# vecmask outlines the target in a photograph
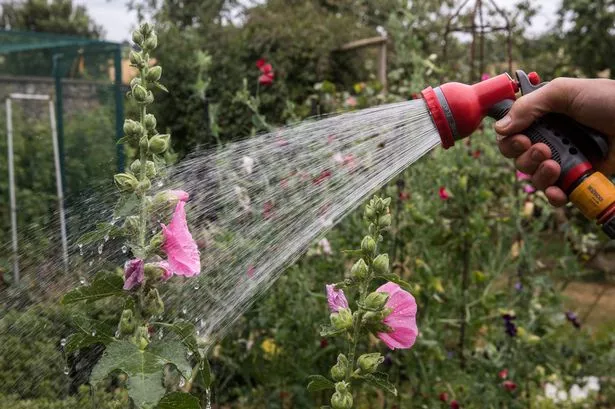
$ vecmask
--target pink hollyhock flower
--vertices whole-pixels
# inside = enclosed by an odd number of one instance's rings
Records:
[[[272,218],[274,205],[272,201],[268,201],[263,204],[263,213],[262,211],[263,218],[268,219]]]
[[[537,190],[531,185],[528,184],[523,187],[524,192],[530,194],[535,192]]]
[[[351,107],[356,107],[357,103],[357,101],[355,97],[351,96],[346,99],[346,104]]]
[[[142,283],[144,279],[144,261],[140,259],[134,259],[126,262],[124,268],[124,274],[125,280],[124,284],[123,289],[130,290],[134,288]]]
[[[255,267],[252,265],[251,264],[248,268],[247,272],[248,278],[252,279],[254,277],[255,271]]]
[[[262,74],[259,78],[259,83],[262,85],[272,85],[275,75],[272,68],[271,64],[267,63],[263,59],[257,60],[257,66]]]
[[[334,285],[330,284],[326,286],[327,299],[329,308],[333,312],[337,312],[341,309],[349,307],[348,302],[342,289],[336,290]]]
[[[486,73],[483,73],[481,77],[481,81],[485,81],[489,79],[490,79],[490,75]]]
[[[444,200],[448,200],[450,197],[450,195],[444,186],[443,186],[439,188],[439,195],[440,199]]]
[[[260,85],[268,86],[273,84],[273,75],[266,75],[264,74],[260,76],[258,81]]]
[[[161,278],[162,281],[166,281],[172,277],[173,273],[171,272],[171,268],[168,261],[164,260],[157,263],[155,265],[163,270],[163,274]]]
[[[176,198],[177,200],[185,202],[188,201],[189,197],[189,194],[186,192],[182,190],[171,190],[167,192]]]
[[[406,291],[401,289],[399,285],[391,282],[388,282],[377,289],[378,292],[387,293],[389,297],[386,303],[385,308],[393,310],[389,314],[383,321],[384,324],[391,328],[391,332],[378,333],[377,335],[389,348],[394,350],[395,348],[406,349],[411,348],[415,343],[418,333],[418,328],[416,324],[416,319],[417,305],[413,296]]]
[[[518,181],[520,181],[531,180],[531,176],[517,170],[516,173],[516,177]]]
[[[332,253],[332,251],[330,243],[326,238],[324,238],[320,240],[318,244],[322,252],[327,255],[331,255]]]
[[[189,277],[199,274],[201,269],[200,256],[196,243],[192,237],[187,225],[185,210],[185,202],[181,201],[177,204],[171,220],[168,226],[161,224],[164,241],[162,248],[167,255],[169,267],[173,274]]]
[[[256,64],[257,68],[261,69],[266,63],[266,60],[262,58],[256,61]]]
[[[460,409],[460,406],[457,400],[452,400],[454,401],[451,401],[450,405],[450,409]]]

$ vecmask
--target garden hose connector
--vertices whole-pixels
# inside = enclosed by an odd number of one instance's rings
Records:
[[[593,129],[586,127],[563,115],[551,113],[542,117],[521,133],[528,136],[532,144],[543,143],[550,147],[552,159],[559,164],[561,169],[560,176],[556,184],[567,194],[571,202],[590,220],[595,220],[609,237],[615,239],[615,184],[604,175],[594,169],[589,157],[596,159],[605,158],[609,150],[608,141],[606,137]],[[454,145],[455,141],[467,137],[477,129],[484,118],[488,116],[497,120],[503,118],[509,111],[518,93],[525,95],[534,91],[545,85],[535,72],[528,74],[520,70],[516,74],[517,80],[505,73],[473,85],[450,82],[435,88],[428,87],[421,93],[441,139],[442,145],[446,150]]]

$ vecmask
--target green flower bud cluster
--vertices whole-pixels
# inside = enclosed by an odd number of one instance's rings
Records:
[[[331,377],[335,381],[340,381],[345,379],[350,369],[350,364],[347,358],[344,354],[339,354],[337,359],[337,363],[330,369]]]
[[[353,323],[353,317],[350,309],[346,308],[340,308],[339,311],[330,315],[330,320],[333,327],[338,330],[346,330],[352,327]]]
[[[353,397],[350,388],[350,384],[344,381],[335,383],[335,391],[331,398],[331,407],[334,409],[348,409],[352,408],[353,404]]]
[[[384,357],[379,353],[367,353],[369,354],[364,354],[359,357],[357,362],[360,372],[364,374],[370,374],[375,372],[380,364],[384,362]]]

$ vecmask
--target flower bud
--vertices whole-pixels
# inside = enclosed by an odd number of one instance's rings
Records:
[[[142,194],[149,190],[151,187],[151,181],[147,177],[142,180],[138,182],[138,184],[136,188],[136,192]]]
[[[165,270],[157,265],[158,264],[153,264],[149,263],[151,264],[145,264],[144,269],[144,273],[147,281],[151,283],[154,283],[160,280],[163,276],[165,272]]]
[[[389,272],[389,258],[388,254],[379,254],[374,260],[372,265],[374,270],[377,274],[385,274]]]
[[[121,335],[128,335],[133,333],[136,327],[136,323],[134,317],[133,310],[127,309],[122,312],[120,322],[120,326],[119,330]]]
[[[132,234],[139,231],[140,226],[139,223],[139,217],[137,216],[130,216],[125,219],[123,226],[124,227],[122,228],[127,230],[129,234]]]
[[[151,153],[157,154],[161,154],[165,152],[168,148],[169,144],[170,136],[169,134],[159,134],[152,137],[149,141],[149,148]]]
[[[160,66],[155,66],[153,67],[152,67],[147,71],[146,78],[148,81],[155,82],[159,80],[160,80],[162,73],[162,67]]]
[[[352,267],[351,269],[351,273],[355,278],[359,279],[363,279],[367,277],[368,271],[368,267],[364,260],[363,259],[359,259]]]
[[[391,225],[391,214],[389,213],[390,214],[385,214],[379,217],[378,222],[379,226],[382,227],[387,227]]]
[[[163,233],[159,233],[155,235],[154,235],[150,241],[150,243],[149,245],[151,249],[157,249],[161,247],[164,242],[164,236],[161,234]]]
[[[134,43],[140,46],[141,46],[144,39],[144,38],[143,34],[139,31],[137,30],[132,33],[132,39]]]
[[[140,174],[141,164],[139,159],[137,159],[133,161],[130,166],[130,171],[134,174]]]
[[[134,344],[136,344],[141,350],[145,350],[147,347],[149,343],[149,332],[147,326],[143,326],[138,328],[137,327],[137,332],[134,337],[133,340]]]
[[[379,353],[370,353],[361,355],[358,359],[358,365],[363,373],[372,373],[376,371],[378,366],[384,361],[384,357]]]
[[[155,33],[151,33],[151,35],[146,38],[143,43],[143,48],[148,51],[154,50],[157,46],[157,37]]]
[[[147,151],[149,148],[149,140],[147,136],[145,134],[139,141],[139,145],[140,149]]]
[[[130,83],[130,87],[131,89],[135,87],[137,85],[141,85],[142,83],[142,82],[141,78],[137,76],[132,79]]]
[[[337,313],[332,313],[330,317],[331,322],[334,327],[339,330],[343,330],[351,328],[353,324],[353,318],[351,313],[349,309],[345,308],[340,308]]]
[[[387,293],[381,292],[371,292],[365,299],[364,303],[366,308],[373,310],[378,310],[382,309],[385,305],[389,297]]]
[[[133,120],[127,119],[124,123],[123,128],[124,134],[129,137],[138,137],[142,135],[143,133],[143,129],[142,125],[138,122]]]
[[[385,211],[389,207],[391,202],[391,198],[390,197],[386,197],[388,198],[382,199],[383,210],[384,209]]]
[[[370,219],[374,217],[374,211],[373,207],[369,204],[367,205],[366,205],[364,214],[367,219]]]
[[[148,37],[151,33],[153,33],[153,25],[147,22],[143,22],[139,27],[139,31],[144,37]]]
[[[376,243],[374,239],[370,236],[365,236],[362,241],[361,244],[361,250],[367,255],[372,256],[376,249]]]
[[[146,164],[146,175],[148,178],[152,178],[157,175],[156,174],[157,172],[155,164],[153,161],[147,161]]]
[[[144,300],[144,312],[149,315],[153,316],[161,314],[164,312],[164,304],[156,288],[149,291]]]
[[[348,409],[352,408],[353,404],[353,399],[352,395],[348,389],[349,385],[345,382],[339,382],[335,384],[336,392],[332,396],[331,401],[331,405],[333,409]]]
[[[137,85],[133,88],[132,92],[134,97],[137,102],[141,102],[141,103],[145,102],[148,95],[148,93],[146,89],[141,85]]]
[[[337,363],[331,368],[330,372],[331,376],[334,381],[340,381],[345,378],[349,368],[349,363],[347,358],[343,354],[339,354],[337,359]]]
[[[131,51],[129,55],[129,57],[130,63],[139,68],[143,68],[145,65],[145,63],[141,54],[141,53],[135,51]]]
[[[157,124],[157,122],[155,116],[152,114],[146,114],[144,121],[146,128],[147,129],[151,131],[152,130],[154,130]]]
[[[114,180],[117,187],[122,191],[133,191],[136,189],[139,182],[135,176],[131,174],[125,173],[119,173],[114,176]]]
[[[154,102],[154,97],[152,92],[151,91],[147,91],[147,94],[144,103],[146,104],[150,104]]]

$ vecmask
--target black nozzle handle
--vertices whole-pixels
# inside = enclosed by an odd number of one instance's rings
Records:
[[[557,185],[563,188],[568,195],[576,187],[576,183],[571,183],[567,176],[572,171],[578,173],[580,169],[587,168],[586,173],[592,169],[588,156],[596,159],[604,155],[599,147],[588,144],[582,148],[578,142],[589,138],[587,133],[583,132],[583,127],[568,117],[556,114],[547,114],[537,120],[525,130],[519,133],[526,135],[530,140],[532,144],[543,143],[550,147],[552,158],[561,166],[561,172]],[[513,100],[505,100],[492,106],[487,115],[497,120],[503,118],[509,111],[513,104]],[[579,179],[583,174],[579,174],[575,179]]]

